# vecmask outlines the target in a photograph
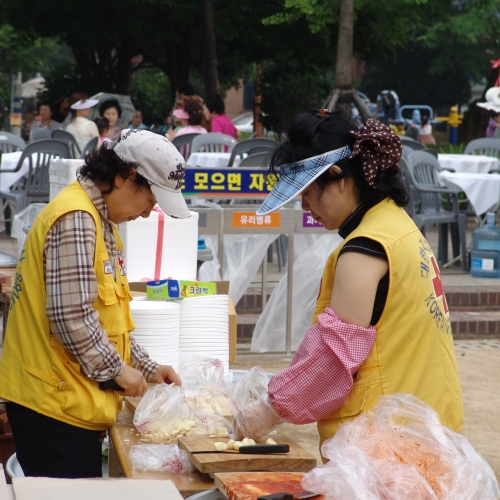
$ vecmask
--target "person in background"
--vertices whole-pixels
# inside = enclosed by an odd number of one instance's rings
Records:
[[[24,115],[24,118],[21,131],[21,136],[25,142],[28,142],[32,124],[35,120],[36,116],[35,115],[34,109],[30,107],[26,111]]]
[[[376,100],[376,105],[375,118],[380,120],[381,123],[386,124],[390,124],[394,120],[398,118],[399,114],[400,103],[399,98],[396,92],[392,90],[384,90],[378,94]]]
[[[63,123],[67,117],[70,112],[70,102],[72,95],[78,96],[82,95],[78,93],[74,94],[68,92],[59,99],[53,103],[52,102],[51,108],[53,113],[52,118],[59,123]],[[80,98],[78,97],[77,100]]]
[[[165,118],[165,122],[164,123],[153,130],[155,133],[168,137],[168,135],[169,131],[175,128],[173,119],[171,115],[167,114]]]
[[[110,99],[101,103],[99,107],[99,113],[101,117],[108,119],[109,123],[109,129],[106,137],[112,141],[116,141],[120,136],[121,128],[117,124],[118,119],[122,116],[122,109],[119,103],[116,99]]]
[[[393,120],[391,125],[390,127],[391,129],[396,135],[403,136],[406,134],[406,129],[404,121],[399,119],[397,120]]]
[[[182,120],[183,127],[175,130],[171,130],[168,135],[169,140],[171,140],[175,137],[193,133],[200,134],[206,134],[207,130],[203,127],[201,125],[203,117],[203,108],[198,102],[188,102],[185,106],[183,110],[174,110],[174,116]]]
[[[425,115],[422,118],[420,129],[418,131],[418,138],[421,143],[425,145],[435,145],[436,143],[435,139],[432,133],[432,126],[429,122],[429,117]]]
[[[130,129],[138,129],[149,130],[149,127],[143,123],[143,113],[141,109],[137,109],[134,114],[132,118],[130,123],[127,128]]]
[[[88,141],[95,137],[99,137],[99,132],[95,123],[88,118],[90,114],[90,109],[98,103],[98,101],[94,99],[88,99],[85,94],[73,94],[69,100],[70,108],[70,112],[72,117],[70,122],[66,129],[70,133],[74,136],[81,150],[83,150]]]
[[[110,140],[107,136],[107,134],[109,130],[109,122],[107,118],[97,117],[94,119],[95,122],[99,132],[99,140],[101,144]]]
[[[486,137],[488,138],[494,138],[498,128],[500,128],[500,111],[491,110],[490,113],[490,118],[486,131]]]
[[[46,128],[50,130],[60,129],[60,123],[52,119],[52,112],[51,108],[50,103],[46,102],[41,102],[38,106],[38,117],[32,122],[30,127],[30,131],[36,128]]]
[[[220,94],[214,92],[209,94],[205,97],[204,114],[206,119],[210,122],[211,132],[222,133],[234,137],[235,139],[239,139],[240,133],[235,127],[231,120],[225,115],[225,105]]]

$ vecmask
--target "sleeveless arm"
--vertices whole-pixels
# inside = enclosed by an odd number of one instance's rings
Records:
[[[75,357],[84,372],[91,380],[103,381],[115,378],[121,371],[124,363],[99,323],[99,314],[92,306],[98,295],[98,287],[94,269],[94,257],[96,241],[96,228],[92,216],[86,212],[76,211],[64,215],[52,226],[47,235],[44,250],[44,265],[46,289],[46,309],[51,328],[51,332],[67,351]]]
[[[290,367],[272,378],[268,387],[268,392],[274,410],[284,419],[295,424],[304,424],[318,421],[343,405],[353,385],[353,375],[367,358],[375,340],[376,330],[372,325],[367,328],[342,322],[329,306],[322,314],[318,315],[318,322],[310,327],[292,361]]]

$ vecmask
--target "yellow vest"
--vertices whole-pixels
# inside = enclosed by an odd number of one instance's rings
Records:
[[[40,413],[75,426],[93,430],[104,430],[114,422],[121,406],[122,398],[112,391],[101,391],[97,382],[88,378],[82,371],[78,362],[51,333],[49,320],[46,314],[46,294],[43,258],[45,241],[48,231],[61,216],[72,211],[86,211],[93,217],[96,225],[96,245],[94,259],[94,266],[98,287],[98,297],[92,306],[99,314],[99,322],[125,362],[130,363],[130,342],[128,334],[134,327],[129,305],[130,295],[124,267],[116,263],[116,283],[110,268],[110,260],[103,236],[99,212],[81,185],[76,181],[62,191],[40,214],[30,230],[17,266],[3,352],[0,364],[0,397],[30,408]],[[117,250],[124,250],[118,230],[113,227]]]
[[[386,302],[382,315],[376,325],[376,339],[371,352],[358,371],[351,392],[343,406],[318,422],[321,444],[336,433],[340,425],[371,409],[377,404],[379,397],[400,392],[412,394],[429,405],[438,412],[444,425],[456,431],[463,428],[463,407],[449,314],[436,261],[428,243],[405,211],[389,199],[385,199],[367,212],[358,227],[345,239],[344,244],[355,237],[367,237],[381,243],[387,255],[389,268],[389,288]],[[337,260],[343,244],[331,254],[327,261],[312,323],[317,322],[317,317],[330,304]]]

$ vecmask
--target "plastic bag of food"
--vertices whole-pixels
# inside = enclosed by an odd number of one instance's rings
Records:
[[[141,439],[146,442],[152,442],[157,444],[162,442],[167,443],[182,435],[201,434],[207,434],[206,430],[200,425],[193,412],[185,402],[181,388],[163,384],[159,384],[147,390],[136,409],[133,421],[134,425],[141,434]]]
[[[197,390],[201,388],[205,389],[214,394],[227,394],[228,387],[224,379],[224,370],[222,362],[218,359],[205,357],[193,356],[187,356],[181,355],[178,372],[184,390]]]
[[[129,454],[133,470],[142,470],[163,471],[178,474],[186,474],[194,470],[189,460],[188,454],[185,450],[181,450],[176,444],[164,445],[166,444],[151,445],[149,444],[133,445]]]
[[[396,394],[391,396],[381,397],[376,407],[352,421],[342,425],[336,435],[322,444],[322,455],[330,460],[327,464],[314,469],[304,476],[302,484],[305,489],[324,494],[326,500],[343,497],[355,500],[436,500],[497,499],[499,494],[498,484],[491,468],[479,453],[475,451],[465,437],[452,431],[441,424],[438,414],[430,407],[410,394]]]
[[[233,415],[236,415],[240,410],[250,403],[259,399],[261,395],[267,393],[268,382],[269,382],[266,372],[260,366],[254,366],[230,389],[229,400],[230,410]]]

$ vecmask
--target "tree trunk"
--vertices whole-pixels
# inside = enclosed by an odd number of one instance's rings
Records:
[[[257,63],[257,72],[256,79],[254,85],[254,127],[255,137],[263,137],[263,126],[261,121],[262,113],[262,109],[261,105],[262,101],[262,85],[261,81],[262,69],[262,63]]]
[[[202,0],[203,18],[204,44],[203,42],[203,69],[204,89],[206,93],[219,91],[219,86],[217,64],[216,41],[213,4],[211,0]]]
[[[339,24],[337,50],[336,73],[335,80],[335,87],[347,90],[352,88],[352,62],[353,40],[354,18],[354,0],[341,0],[339,20]]]

